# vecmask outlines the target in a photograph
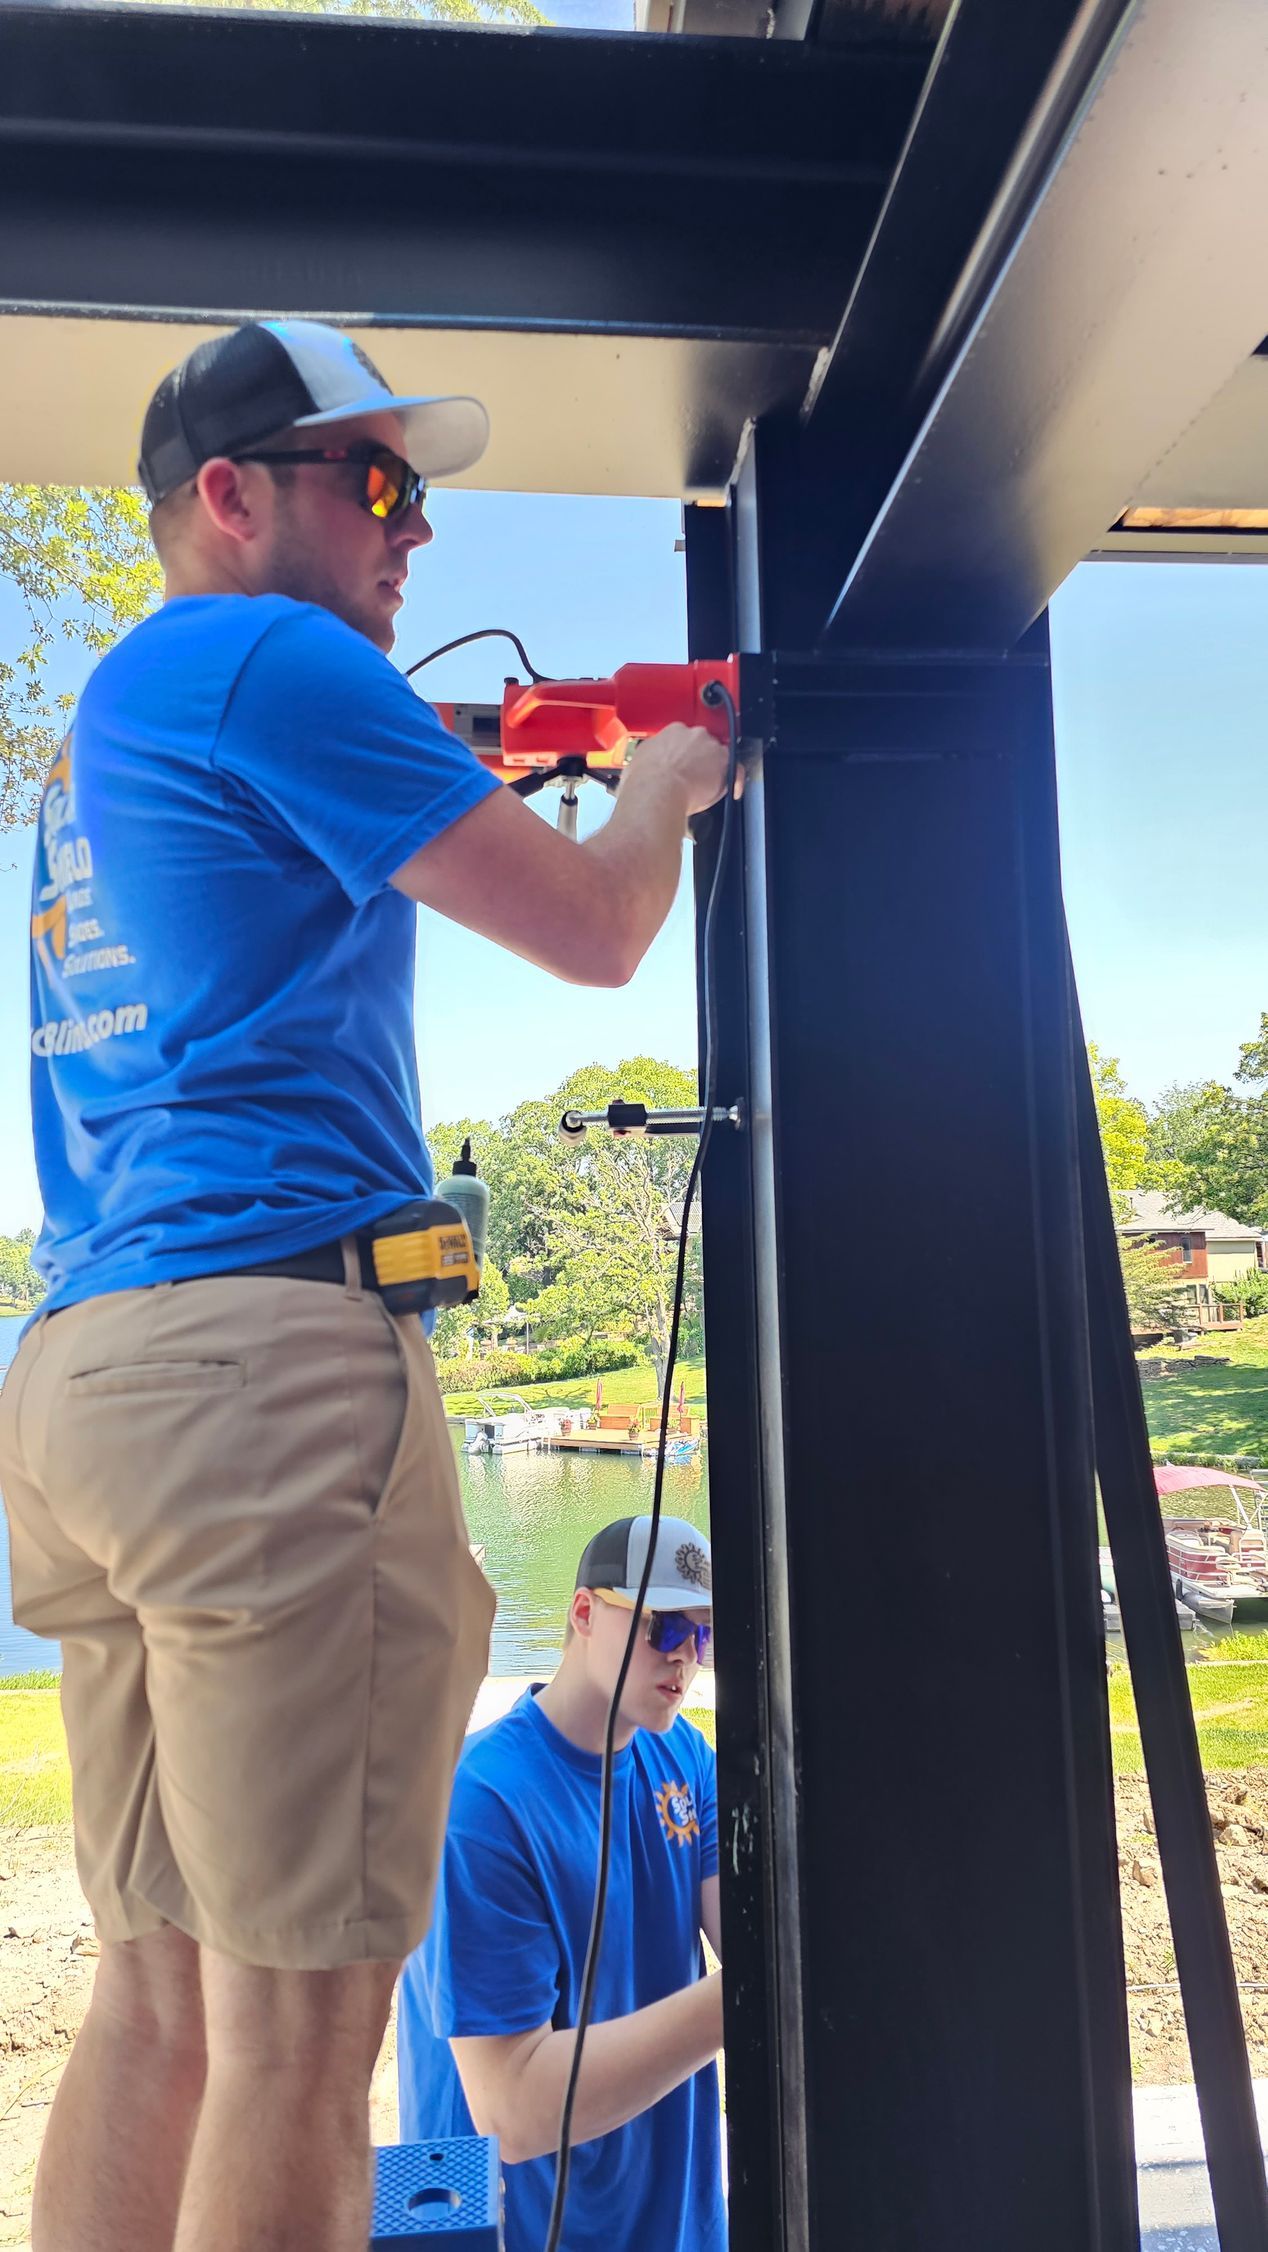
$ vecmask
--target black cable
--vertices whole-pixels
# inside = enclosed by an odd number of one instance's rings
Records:
[[[408,678],[444,655],[456,649],[485,638],[503,638],[513,645],[522,664],[535,684],[553,677],[539,672],[532,664],[518,635],[509,629],[485,628],[463,634],[433,650],[405,669],[404,677]]]
[[[704,1017],[703,1120],[684,1198],[679,1235],[670,1333],[662,1395],[653,1498],[647,1552],[622,1660],[608,1711],[601,1777],[599,1854],[591,1924],[583,1970],[573,2054],[562,2110],[554,2189],[545,2252],[559,2252],[571,2165],[572,2121],[586,2035],[591,2019],[606,1910],[611,1851],[612,1797],[616,1731],[624,1689],[642,1627],[642,1612],[650,1582],[661,1515],[669,1419],[682,1312],[691,1209],[711,1137],[716,1088],[715,985],[715,933],[716,911],[733,823],[739,733],[736,703],[721,682],[712,682],[704,690],[704,701],[725,706],[728,725],[728,759],[720,838],[707,901],[702,934]]]

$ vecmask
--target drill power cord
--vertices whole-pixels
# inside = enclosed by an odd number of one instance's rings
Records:
[[[641,1632],[643,1608],[651,1578],[662,1509],[667,1440],[682,1313],[691,1210],[712,1134],[717,1075],[715,1001],[717,908],[733,825],[739,741],[738,716],[734,700],[721,682],[713,682],[704,690],[705,702],[724,705],[728,724],[727,774],[717,855],[713,869],[703,925],[703,1120],[684,1198],[679,1234],[670,1332],[663,1385],[650,1528],[645,1561],[621,1663],[607,1715],[600,1788],[600,1842],[591,1924],[583,1970],[572,2059],[562,2109],[553,2198],[544,2252],[559,2252],[571,2167],[573,2114],[586,2037],[591,2021],[606,1911],[611,1857],[615,1739],[623,1693]]]
[[[524,645],[519,636],[509,629],[485,628],[465,633],[431,651],[406,668],[404,677],[408,678],[440,658],[456,649],[486,638],[501,638],[512,644],[520,661],[534,683],[544,682],[552,677],[538,671],[529,660]]]

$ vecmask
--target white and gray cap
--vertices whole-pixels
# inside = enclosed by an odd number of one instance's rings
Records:
[[[645,1606],[653,1610],[712,1608],[711,1548],[707,1537],[684,1519],[661,1516]],[[635,1602],[647,1559],[651,1520],[650,1516],[634,1516],[615,1521],[593,1536],[580,1558],[576,1581],[577,1588],[606,1589]]]
[[[414,470],[425,479],[453,475],[474,464],[486,447],[490,427],[485,407],[473,397],[396,396],[359,344],[333,326],[303,319],[249,322],[198,345],[158,386],[145,415],[138,468],[141,482],[152,504],[194,478],[205,461],[251,448],[284,429],[328,427],[361,415],[391,411],[402,425],[406,454]]]

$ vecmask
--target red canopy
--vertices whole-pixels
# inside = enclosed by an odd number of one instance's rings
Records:
[[[1254,1488],[1255,1480],[1216,1468],[1163,1464],[1154,1464],[1155,1487],[1160,1495],[1205,1486],[1241,1486]]]

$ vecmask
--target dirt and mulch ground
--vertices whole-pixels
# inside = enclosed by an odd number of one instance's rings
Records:
[[[27,2243],[31,2184],[44,2122],[66,2055],[89,2000],[96,1948],[91,1921],[75,1877],[68,1830],[60,1826],[52,1830],[0,1831],[0,2246],[19,2246]]]
[[[28,2250],[31,2187],[44,2125],[71,2043],[88,2006],[97,1952],[92,1922],[76,1879],[69,1828],[62,1826],[44,1830],[0,1830],[0,2248]],[[389,2028],[372,2090],[372,2131],[376,2143],[397,2140],[394,2026]]]
[[[60,1826],[43,1830],[0,1830],[0,2247],[9,2252],[28,2245],[30,2191],[44,2122],[65,2060],[89,2000],[96,1956],[92,1923],[75,1878],[69,1830]],[[1147,1787],[1141,1777],[1126,1776],[1116,1781],[1122,1898],[1134,2075],[1139,2085],[1168,2085],[1192,2079]],[[1268,1766],[1208,1778],[1208,1794],[1223,1894],[1240,1980],[1265,1991],[1243,1993],[1243,2009],[1255,2077],[1268,2079]],[[395,2045],[391,2027],[376,2074],[372,2105],[373,2138],[381,2143],[396,2140]]]
[[[1141,2085],[1169,2085],[1192,2079],[1148,1789],[1142,1777],[1119,1777],[1116,1782],[1120,1874],[1134,2078]],[[1253,2074],[1258,2079],[1268,2078],[1268,1767],[1250,1767],[1236,1774],[1208,1773],[1207,1786],[1223,1901],[1232,1943]]]

